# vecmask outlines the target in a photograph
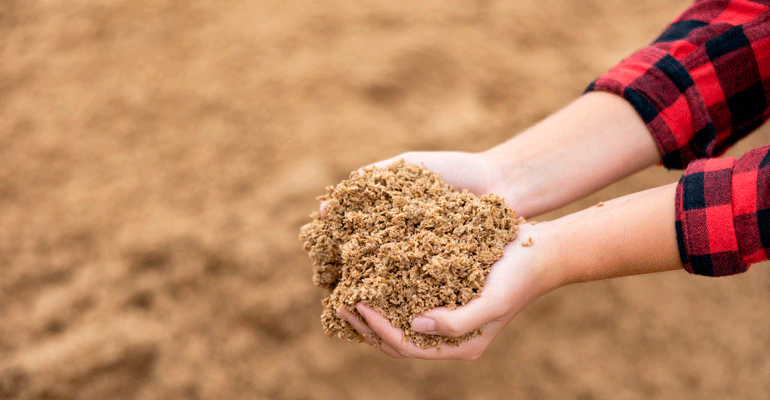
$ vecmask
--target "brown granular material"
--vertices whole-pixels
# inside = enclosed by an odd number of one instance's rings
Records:
[[[490,268],[503,254],[503,247],[516,236],[518,222],[502,197],[492,194],[477,196],[466,191],[458,191],[442,181],[438,175],[420,166],[406,163],[402,160],[391,165],[386,169],[369,169],[351,174],[350,178],[327,190],[324,219],[315,212],[312,222],[302,227],[300,237],[313,263],[313,283],[330,291],[330,295],[323,300],[322,324],[329,336],[360,340],[364,339],[351,325],[337,316],[336,310],[342,307],[360,317],[354,306],[360,302],[370,306],[389,319],[392,325],[403,330],[406,338],[424,348],[448,344],[456,345],[482,332],[479,328],[458,338],[417,333],[410,328],[411,320],[428,310],[439,307],[456,308],[479,296]]]

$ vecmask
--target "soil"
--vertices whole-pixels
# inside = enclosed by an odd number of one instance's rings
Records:
[[[393,360],[368,347],[327,338],[320,324],[322,291],[312,284],[312,267],[296,236],[320,194],[359,167],[412,150],[483,150],[503,141],[577,97],[589,82],[635,49],[650,42],[689,2],[617,0],[406,1],[86,0],[0,0],[0,399],[485,399],[508,398],[642,399],[763,398],[770,390],[770,275],[766,262],[735,278],[708,279],[677,272],[569,286],[538,299],[508,325],[480,360],[471,363]],[[574,205],[536,219],[546,220],[631,192],[676,181],[681,173],[656,167],[630,177]],[[732,157],[770,142],[770,132],[765,127],[734,146]]]

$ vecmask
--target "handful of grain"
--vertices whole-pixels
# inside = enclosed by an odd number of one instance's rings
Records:
[[[482,332],[478,329],[458,338],[423,334],[412,331],[410,321],[428,310],[439,307],[456,308],[479,296],[490,268],[503,254],[503,247],[515,238],[518,228],[514,213],[499,196],[493,194],[477,196],[466,191],[459,192],[439,179],[438,175],[418,166],[399,161],[384,169],[367,169],[332,187],[327,188],[325,218],[315,214],[312,222],[302,227],[299,237],[313,262],[314,284],[330,290],[330,295],[323,300],[322,324],[327,334],[342,338],[362,340],[362,336],[336,314],[336,310],[342,306],[360,317],[354,307],[359,301],[371,306],[391,321],[392,325],[403,330],[406,338],[424,348],[446,344],[456,345]]]

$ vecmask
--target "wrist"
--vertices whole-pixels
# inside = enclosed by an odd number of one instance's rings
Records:
[[[621,178],[655,163],[660,157],[654,141],[643,121],[628,102],[613,94],[592,92],[577,99],[571,104],[509,140],[482,153],[490,168],[494,181],[516,195],[520,206],[516,213],[529,217],[555,209],[593,192]]]
[[[524,251],[532,252],[532,257],[529,258],[536,275],[534,298],[541,296],[570,282],[569,270],[565,266],[560,244],[564,242],[558,239],[559,231],[555,222],[540,222],[535,224],[527,223],[519,225],[518,239],[516,245],[521,246],[527,242],[532,243]]]
[[[518,217],[529,218],[541,212],[544,196],[539,196],[536,191],[539,178],[536,177],[537,172],[528,166],[524,160],[511,154],[509,149],[511,141],[501,145],[477,154],[483,159],[488,171],[489,192],[495,193],[504,197]]]
[[[542,258],[550,276],[549,284],[552,286],[552,290],[581,280],[579,273],[580,269],[574,267],[581,261],[575,258],[581,258],[576,254],[574,239],[569,237],[569,222],[564,217],[550,221],[537,223],[538,233],[541,240],[541,248],[540,250],[543,254]]]

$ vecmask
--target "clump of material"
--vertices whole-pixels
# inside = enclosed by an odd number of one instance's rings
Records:
[[[314,214],[312,222],[302,227],[300,237],[313,263],[313,283],[330,291],[330,295],[323,300],[322,324],[328,335],[360,341],[364,339],[351,325],[337,316],[336,310],[342,307],[360,317],[354,306],[359,302],[369,305],[390,320],[392,325],[403,330],[406,338],[424,348],[449,344],[456,345],[482,332],[479,328],[459,338],[430,335],[414,332],[410,326],[411,320],[428,310],[439,307],[456,308],[479,296],[490,268],[502,255],[504,246],[515,238],[518,228],[514,213],[500,196],[492,194],[478,196],[466,191],[458,191],[442,181],[438,175],[422,167],[400,161],[384,169],[369,169],[351,174],[349,179],[327,189],[325,215]]]

